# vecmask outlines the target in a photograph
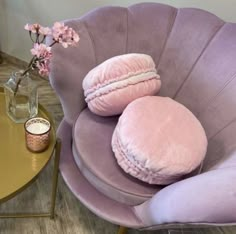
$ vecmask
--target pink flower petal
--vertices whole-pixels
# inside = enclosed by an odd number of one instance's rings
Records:
[[[51,29],[48,27],[40,27],[39,29],[39,33],[43,35],[50,35],[51,33]]]
[[[31,25],[27,23],[24,27],[25,30],[31,31]]]

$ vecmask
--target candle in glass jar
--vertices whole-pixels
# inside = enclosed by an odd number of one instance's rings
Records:
[[[32,118],[26,121],[25,125],[25,129],[26,145],[29,150],[35,152],[41,152],[46,149],[49,145],[50,139],[49,141],[50,135],[50,130],[51,126],[49,121],[43,118],[39,117],[34,117],[36,118]]]
[[[42,134],[48,131],[50,127],[50,126],[47,125],[43,123],[39,122],[37,123],[33,123],[28,126],[27,125],[27,129],[26,127],[27,131],[33,134]]]

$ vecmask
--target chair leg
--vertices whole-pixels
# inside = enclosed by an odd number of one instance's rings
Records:
[[[126,227],[120,226],[118,232],[118,234],[126,234],[128,229]]]

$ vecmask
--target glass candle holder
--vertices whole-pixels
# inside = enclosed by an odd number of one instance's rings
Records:
[[[49,121],[43,118],[39,117],[35,117],[35,118],[28,119],[25,123],[24,128],[25,126],[25,134],[26,146],[30,151],[35,152],[41,152],[45,150],[46,150],[49,145],[50,141],[50,133],[51,125]]]

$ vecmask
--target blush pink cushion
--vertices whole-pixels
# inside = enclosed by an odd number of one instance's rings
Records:
[[[118,163],[124,171],[141,180],[153,184],[169,184],[178,180],[184,175],[189,173],[198,167],[204,158],[207,148],[207,139],[203,128],[195,116],[185,107],[181,104],[167,97],[150,96],[137,99],[129,104],[120,117],[117,125],[114,131],[112,139],[112,148]]]
[[[103,116],[109,116],[119,114],[123,111],[128,104],[137,98],[149,95],[155,95],[159,90],[161,85],[160,76],[156,73],[155,64],[149,55],[141,54],[125,54],[108,59],[90,71],[83,80],[83,87],[86,101],[90,110],[94,113]]]

